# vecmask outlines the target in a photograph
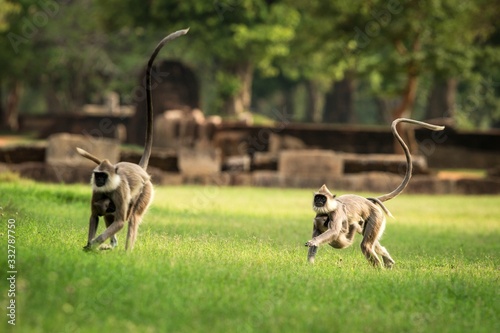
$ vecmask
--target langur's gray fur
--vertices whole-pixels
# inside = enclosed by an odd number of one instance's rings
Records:
[[[410,151],[397,132],[396,125],[401,122],[415,124],[434,131],[443,130],[444,126],[437,126],[410,119],[400,118],[393,121],[391,128],[394,135],[401,145],[405,153],[407,164],[406,174],[401,184],[392,192],[376,198],[366,198],[356,195],[348,194],[337,197],[324,185],[314,194],[313,203],[313,209],[317,215],[314,219],[312,237],[305,245],[309,247],[308,254],[308,261],[313,263],[319,246],[326,243],[335,248],[341,249],[352,245],[356,232],[363,235],[361,246],[362,252],[370,263],[375,266],[381,266],[382,263],[378,255],[382,257],[383,265],[388,268],[392,267],[395,263],[386,249],[379,243],[385,229],[386,223],[385,214],[392,216],[383,203],[395,197],[403,191],[408,184],[412,173],[412,161]]]
[[[117,243],[115,234],[122,229],[127,221],[129,225],[125,248],[130,251],[134,246],[137,235],[138,226],[153,199],[154,191],[149,175],[146,171],[151,153],[153,138],[153,112],[151,90],[151,76],[152,66],[157,55],[161,48],[168,42],[187,33],[189,29],[185,29],[173,33],[164,38],[155,48],[148,62],[146,76],[147,106],[147,120],[146,137],[143,154],[139,163],[120,162],[114,165],[106,159],[102,160],[79,148],[76,149],[80,155],[98,164],[94,170],[91,179],[92,188],[91,211],[87,244],[83,249],[88,250],[97,248],[110,237],[112,242],[109,247],[102,246],[101,248],[114,248]],[[95,238],[100,215],[104,217],[107,227],[103,233]]]

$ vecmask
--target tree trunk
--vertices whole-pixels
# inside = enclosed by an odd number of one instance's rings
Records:
[[[343,80],[332,83],[330,91],[326,94],[325,105],[323,111],[323,122],[330,123],[350,123],[355,122],[354,107],[353,108],[354,86],[354,82],[347,74]]]
[[[228,71],[237,78],[240,84],[239,90],[232,96],[229,96],[226,101],[224,107],[224,113],[233,116],[237,116],[250,108],[252,93],[252,89],[253,75],[254,69],[252,63],[246,62],[248,63],[242,63],[230,68]]]
[[[6,129],[6,123],[5,119],[6,113],[5,106],[3,103],[3,93],[4,89],[3,85],[3,81],[0,77],[0,130],[2,130]]]
[[[453,119],[455,111],[455,103],[457,84],[457,79],[451,79],[443,80],[435,77],[433,86],[430,94],[428,98],[426,112],[426,119],[447,118],[451,118]]]
[[[22,87],[21,82],[15,79],[10,83],[8,88],[7,101],[3,121],[7,129],[13,131],[18,131],[19,127],[18,118],[18,110],[20,98]]]
[[[376,106],[377,112],[376,118],[377,123],[384,124],[389,124],[392,120],[392,111],[395,107],[395,100],[393,99],[389,99],[377,96],[374,97],[374,102]]]
[[[416,96],[418,85],[418,66],[415,60],[410,60],[407,67],[407,79],[405,88],[402,94],[402,98],[400,104],[393,110],[392,115],[393,119],[404,117],[411,117],[416,98]],[[414,131],[403,124],[398,124],[398,132],[402,138],[407,144],[411,152],[416,152],[418,147],[414,134]],[[401,40],[395,40],[395,49],[402,55],[408,55],[408,53],[413,52],[414,53],[419,51],[421,46],[418,33],[412,44],[411,52],[404,46]],[[398,141],[394,138],[394,152],[398,154],[403,154],[404,152]]]
[[[295,104],[295,97],[297,90],[297,89],[296,85],[290,85],[292,86],[288,86],[284,92],[284,101],[283,105],[285,112],[293,117],[295,116],[296,109]]]
[[[306,95],[306,105],[305,122],[315,122],[319,120],[318,117],[322,102],[322,94],[318,88],[317,83],[312,80],[305,81]]]
[[[60,100],[59,99],[53,85],[49,82],[47,82],[46,85],[45,96],[45,100],[47,107],[47,112],[51,114],[61,114],[63,111]]]
[[[393,110],[392,114],[392,118],[395,119],[403,117],[410,117],[414,106],[418,84],[418,77],[410,71],[408,74],[407,84],[402,96],[402,99],[399,105]],[[418,147],[415,139],[413,129],[408,128],[405,124],[399,124],[397,128],[400,135],[407,144],[411,152],[415,152]],[[394,152],[398,154],[403,154],[404,152],[398,141],[394,139]]]
[[[304,121],[307,122],[313,122],[314,120],[314,113],[316,105],[315,100],[313,97],[313,92],[312,94],[313,89],[311,81],[305,81],[306,94],[305,109],[305,116]]]

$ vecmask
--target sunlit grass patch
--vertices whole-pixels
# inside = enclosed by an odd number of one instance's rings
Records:
[[[157,187],[155,199],[140,228],[136,247],[132,253],[124,252],[125,230],[120,231],[118,249],[87,254],[82,249],[86,242],[89,213],[90,190],[88,186],[47,185],[15,181],[0,184],[2,220],[16,219],[17,301],[18,330],[24,332],[98,332],[107,331],[142,332],[327,332],[492,332],[498,330],[500,308],[498,282],[500,243],[500,208],[498,196],[454,196],[402,195],[386,204],[396,218],[389,219],[382,242],[397,262],[393,270],[373,269],[359,250],[360,235],[352,247],[340,251],[326,246],[320,248],[315,265],[307,264],[305,242],[311,237],[313,213],[311,209],[312,190],[190,186],[180,187]],[[0,303],[5,310],[7,299],[3,292]],[[3,268],[7,258],[5,253],[0,258]],[[1,239],[5,245],[5,231],[0,231]],[[3,269],[0,277],[4,282],[6,273]]]

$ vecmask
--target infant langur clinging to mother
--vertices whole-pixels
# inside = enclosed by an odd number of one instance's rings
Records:
[[[393,121],[391,128],[394,135],[401,145],[405,153],[407,165],[406,174],[401,184],[392,192],[376,198],[366,198],[356,195],[348,194],[337,197],[324,185],[314,194],[313,203],[313,209],[317,214],[313,221],[312,239],[308,241],[305,245],[309,247],[308,254],[308,261],[313,263],[319,246],[326,243],[335,248],[340,249],[350,246],[353,242],[356,232],[362,234],[361,251],[372,265],[380,267],[382,263],[377,255],[381,255],[384,267],[391,268],[395,263],[388,252],[380,243],[380,239],[385,229],[386,223],[386,215],[392,216],[383,203],[395,197],[402,192],[409,182],[412,172],[412,159],[408,148],[397,132],[396,127],[398,123],[403,122],[419,125],[434,131],[443,130],[444,126],[437,126],[410,119],[400,118]]]

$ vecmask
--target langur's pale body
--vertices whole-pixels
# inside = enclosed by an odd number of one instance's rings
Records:
[[[122,229],[128,220],[129,224],[125,249],[131,250],[135,243],[138,227],[142,219],[153,199],[154,191],[149,174],[146,171],[151,153],[153,137],[153,116],[151,92],[151,71],[154,60],[161,48],[168,42],[187,33],[188,29],[175,32],[167,36],[158,44],[150,58],[148,63],[146,79],[147,101],[148,110],[147,119],[146,140],[143,154],[139,163],[120,162],[114,165],[105,159],[101,160],[82,149],[77,148],[78,153],[99,165],[94,169],[91,179],[92,189],[91,212],[87,245],[83,248],[89,250],[97,248],[110,237],[111,240],[110,246],[101,246],[101,249],[114,248],[117,244],[115,234]],[[100,216],[104,217],[107,227],[103,233],[96,237],[98,222]]]
[[[383,265],[388,268],[392,267],[395,263],[387,251],[380,243],[380,239],[384,232],[386,224],[386,215],[392,216],[382,202],[393,198],[403,191],[409,182],[412,171],[412,159],[408,148],[397,132],[396,125],[400,122],[404,122],[419,125],[434,131],[443,130],[444,127],[404,118],[398,118],[392,124],[393,134],[400,143],[406,155],[407,167],[405,177],[400,185],[392,192],[376,198],[366,198],[356,195],[348,194],[337,197],[324,185],[314,194],[313,203],[313,209],[316,214],[313,223],[312,239],[308,241],[305,245],[309,247],[308,254],[308,262],[314,262],[319,245],[328,244],[333,247],[340,249],[350,246],[354,239],[355,233],[363,234],[363,239],[361,243],[361,249],[367,260],[374,266],[381,266],[382,263],[378,255],[382,257]]]

